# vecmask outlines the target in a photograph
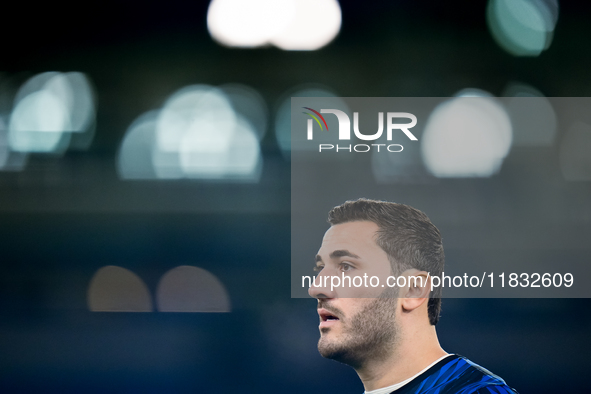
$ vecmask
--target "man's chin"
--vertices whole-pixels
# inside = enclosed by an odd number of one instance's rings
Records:
[[[349,350],[346,346],[343,345],[342,341],[338,341],[333,338],[329,338],[329,335],[323,334],[318,343],[318,350],[321,356],[325,358],[330,359],[337,361],[341,361],[344,359],[348,358]]]
[[[349,348],[338,343],[323,342],[322,339],[319,341],[318,348],[319,352],[322,357],[336,361],[350,366],[354,368],[359,368],[362,364],[362,359],[353,351]]]
[[[336,356],[337,358],[341,352],[342,354],[342,347],[327,338],[323,335],[320,339],[318,343],[318,350],[321,356],[325,358],[331,359],[335,359]]]

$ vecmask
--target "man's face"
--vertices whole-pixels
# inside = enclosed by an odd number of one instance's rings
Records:
[[[366,273],[368,278],[376,275],[381,282],[377,287],[367,286],[331,289],[329,279],[328,286],[311,287],[308,294],[318,299],[319,327],[321,335],[318,345],[318,349],[322,356],[353,365],[360,363],[367,357],[375,358],[388,351],[396,339],[396,324],[395,315],[398,302],[396,298],[396,288],[382,287],[391,271],[391,266],[386,253],[375,243],[378,227],[375,223],[367,221],[355,221],[332,226],[326,233],[316,259],[319,272],[317,280],[327,276],[338,276],[363,277]]]

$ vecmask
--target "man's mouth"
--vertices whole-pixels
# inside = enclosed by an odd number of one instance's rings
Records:
[[[340,321],[339,317],[335,314],[323,308],[317,310],[320,318],[320,323],[319,327],[321,328],[325,327],[329,327],[335,324]]]

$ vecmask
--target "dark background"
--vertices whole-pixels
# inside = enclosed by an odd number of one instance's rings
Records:
[[[492,38],[485,23],[486,1],[376,1],[371,3],[341,0],[343,23],[339,36],[324,49],[310,52],[285,52],[274,48],[228,49],[213,42],[206,29],[207,1],[102,2],[74,5],[17,3],[6,14],[0,29],[0,81],[6,89],[14,88],[34,74],[46,71],[79,71],[87,74],[97,90],[97,132],[88,152],[68,152],[63,157],[33,156],[23,172],[0,174],[0,392],[8,392],[274,392],[323,392],[360,393],[364,389],[352,369],[321,358],[316,352],[317,326],[314,300],[290,299],[290,165],[281,155],[273,133],[273,116],[280,97],[296,85],[314,83],[329,86],[341,96],[448,96],[466,87],[477,87],[499,95],[510,80],[531,84],[548,96],[587,96],[591,95],[590,8],[584,1],[562,1],[553,44],[537,58],[518,58],[503,51]],[[159,182],[127,182],[117,179],[114,156],[127,127],[140,113],[159,107],[171,93],[184,86],[197,83],[218,84],[240,82],[260,91],[270,110],[269,129],[262,143],[264,166],[260,184],[216,184],[193,181]],[[522,393],[587,392],[585,356],[591,349],[588,340],[591,323],[589,299],[514,299],[464,300],[445,299],[438,331],[443,348],[486,366]],[[215,274],[227,288],[234,308],[230,314],[122,313],[90,313],[86,307],[86,291],[91,277],[102,265],[120,265],[138,274],[153,293],[161,274],[181,264],[197,265]],[[507,162],[528,161],[556,174],[557,147],[533,151],[512,151]],[[450,197],[452,189],[481,191],[483,202],[493,186],[485,181],[448,181],[442,185],[422,186],[425,193]],[[584,182],[569,186],[565,193],[589,209],[590,185]],[[413,185],[400,185],[400,193],[408,197],[419,191]],[[486,223],[474,225],[474,232],[487,232]],[[556,250],[557,261],[569,250]],[[543,188],[527,196],[545,195]],[[589,229],[589,210],[583,228]],[[556,207],[570,202],[557,199]],[[504,166],[499,177],[509,176]],[[10,105],[2,102],[4,115]]]

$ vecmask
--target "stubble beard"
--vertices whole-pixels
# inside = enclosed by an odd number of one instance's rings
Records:
[[[342,339],[329,338],[330,328],[324,330],[318,343],[318,350],[322,356],[351,366],[356,369],[360,368],[369,360],[379,361],[389,356],[394,349],[398,338],[398,331],[395,316],[397,299],[393,297],[376,298],[362,310],[348,320],[342,321]]]

